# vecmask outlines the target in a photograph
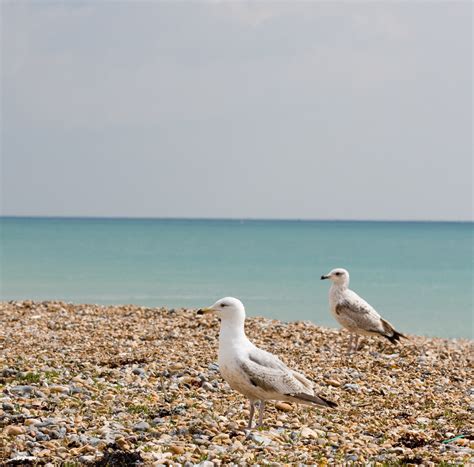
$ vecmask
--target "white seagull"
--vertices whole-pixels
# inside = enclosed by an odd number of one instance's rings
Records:
[[[407,337],[395,330],[392,324],[382,318],[374,308],[357,294],[348,288],[349,284],[349,272],[341,268],[331,270],[327,275],[321,275],[321,280],[330,279],[333,283],[330,288],[329,295],[330,310],[337,321],[351,333],[350,338],[348,352],[357,351],[358,335],[376,335],[385,337],[393,344],[397,343],[401,337],[405,338]],[[357,336],[353,347],[353,334]]]
[[[246,336],[244,328],[245,316],[245,309],[241,301],[232,297],[227,297],[219,300],[210,307],[198,310],[198,314],[215,313],[221,320],[218,360],[221,375],[233,389],[241,393],[250,400],[250,417],[247,429],[252,429],[252,421],[255,409],[255,405],[259,400],[259,419],[257,427],[262,425],[264,409],[266,400],[277,400],[311,405],[315,404],[327,407],[335,407],[337,404],[322,397],[314,394],[313,383],[303,375],[290,369],[276,356],[253,345]]]

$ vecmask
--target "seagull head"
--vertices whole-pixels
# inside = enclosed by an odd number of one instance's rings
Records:
[[[335,284],[342,285],[346,285],[346,287],[349,283],[349,272],[346,270],[342,268],[337,268],[332,270],[327,274],[321,276],[321,280],[328,279],[332,280]]]
[[[236,298],[232,297],[225,297],[215,302],[212,306],[198,310],[197,314],[214,314],[224,321],[231,321],[236,320],[240,321],[245,318],[245,310],[244,306],[241,301]]]

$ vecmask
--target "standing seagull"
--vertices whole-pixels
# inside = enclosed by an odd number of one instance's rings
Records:
[[[348,288],[349,282],[349,274],[347,270],[340,268],[331,270],[327,275],[321,276],[321,280],[330,279],[333,283],[329,291],[329,297],[330,309],[336,320],[351,333],[349,344],[348,353],[357,350],[358,338],[359,335],[377,335],[385,337],[393,344],[399,341],[401,337],[405,338],[407,337],[395,330],[393,326],[387,321],[382,318],[375,309],[357,294]],[[353,334],[356,334],[355,342],[353,347]]]
[[[232,388],[246,396],[250,402],[250,418],[247,429],[252,429],[252,422],[256,402],[259,401],[259,419],[257,427],[262,425],[264,409],[266,400],[276,400],[306,404],[310,405],[315,404],[328,407],[335,407],[337,404],[314,394],[313,385],[305,376],[290,369],[276,356],[258,348],[246,337],[244,328],[245,316],[245,310],[243,305],[237,298],[227,297],[219,300],[209,308],[198,310],[198,314],[215,313],[221,320],[218,361],[221,374]]]

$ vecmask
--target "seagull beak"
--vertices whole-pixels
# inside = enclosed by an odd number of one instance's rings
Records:
[[[198,315],[204,315],[209,314],[214,312],[215,311],[211,308],[201,308],[203,309],[199,309],[197,312]]]
[[[322,275],[321,278],[321,280],[329,279],[330,276],[328,275]]]

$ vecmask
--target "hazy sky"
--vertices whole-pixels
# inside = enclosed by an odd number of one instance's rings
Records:
[[[2,214],[7,215],[50,215],[97,216],[418,219],[466,220],[472,217],[472,3],[438,2],[304,2],[272,3],[238,2],[24,2],[2,1]]]

